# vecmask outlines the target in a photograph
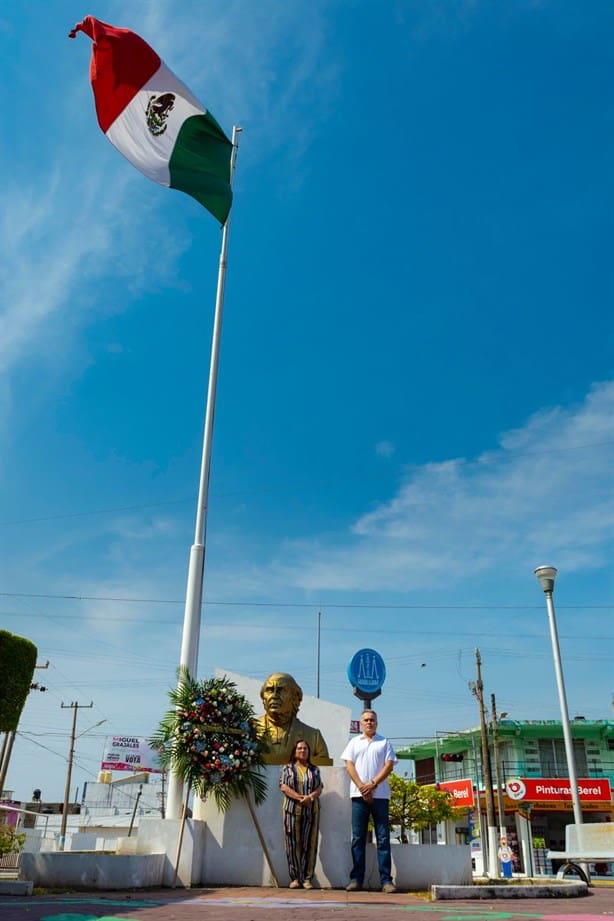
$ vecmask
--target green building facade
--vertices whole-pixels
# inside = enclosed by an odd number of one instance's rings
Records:
[[[562,723],[554,720],[513,720],[504,718],[487,727],[487,740],[492,783],[492,796],[495,826],[504,828],[515,852],[515,870],[531,874],[556,870],[546,860],[547,849],[564,849],[565,826],[574,820]],[[416,782],[424,784],[440,784],[458,799],[459,806],[467,805],[453,825],[439,831],[439,839],[451,843],[471,843],[479,869],[482,864],[481,833],[486,827],[488,783],[482,756],[482,737],[480,727],[453,732],[438,733],[432,738],[423,740],[397,752],[399,758],[414,761]],[[583,819],[586,823],[614,821],[614,721],[577,718],[570,725]],[[503,810],[503,822],[499,818],[498,806]]]

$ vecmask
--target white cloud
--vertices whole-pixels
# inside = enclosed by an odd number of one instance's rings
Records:
[[[232,123],[242,125],[247,135],[241,153],[241,163],[257,162],[270,157],[275,150],[283,149],[292,159],[292,170],[314,138],[314,124],[328,117],[334,105],[339,48],[334,56],[326,52],[326,13],[317,4],[305,3],[280,4],[274,0],[249,5],[248,14],[243,0],[210,3],[202,13],[197,4],[190,14],[178,19],[176,3],[160,2],[153,6],[145,0],[131,4],[128,24],[124,5],[118,5],[117,20],[141,34],[201,99],[228,132]]]
[[[432,587],[438,579],[448,589],[470,576],[474,581],[484,578],[495,567],[528,569],[538,561],[554,559],[568,571],[603,566],[609,557],[614,534],[614,499],[611,492],[612,451],[614,444],[614,381],[596,385],[580,405],[538,412],[520,429],[502,434],[498,448],[475,459],[453,459],[409,471],[396,496],[360,517],[328,547],[312,541],[288,547],[287,562],[272,566],[275,578],[307,590],[405,591]]]
[[[50,173],[37,177],[29,186],[9,185],[5,192],[3,218],[0,227],[0,281],[3,291],[0,317],[3,333],[0,343],[0,396],[5,418],[11,405],[11,374],[24,362],[36,360],[39,383],[41,373],[57,370],[64,374],[76,362],[80,367],[90,359],[86,349],[76,349],[80,330],[91,322],[91,313],[107,314],[124,312],[131,304],[135,294],[161,281],[172,282],[177,259],[189,242],[179,227],[172,238],[161,240],[165,230],[151,218],[157,203],[141,193],[141,177],[128,171],[121,162],[110,167],[103,155],[98,162],[91,162],[87,175],[81,174],[78,196],[73,193],[74,172],[70,163],[50,168]],[[111,277],[123,279],[125,294],[118,301],[109,296],[107,283]],[[165,260],[153,260],[145,255],[164,249]],[[108,266],[113,252],[113,270]]]
[[[153,217],[161,202],[141,176],[104,148],[105,140],[88,133],[80,135],[75,113],[96,123],[90,94],[86,90],[87,69],[84,62],[82,83],[62,95],[65,121],[59,120],[53,95],[37,103],[41,131],[53,124],[53,139],[39,168],[21,171],[19,163],[4,172],[15,178],[4,187],[0,237],[0,283],[4,294],[0,306],[0,425],[8,419],[12,408],[11,374],[25,360],[37,359],[39,372],[55,368],[69,370],[69,357],[81,365],[88,363],[87,351],[74,348],[79,330],[89,322],[91,312],[106,313],[128,309],[135,294],[164,284],[176,286],[175,265],[190,241],[177,223],[171,236]],[[214,4],[203,13],[198,6],[178,21],[175,4],[134,2],[127,20],[124,6],[117,5],[115,21],[144,35],[204,100],[227,129],[233,121],[250,128],[250,142],[245,145],[245,168],[283,147],[292,166],[285,181],[296,181],[298,161],[313,138],[313,124],[326,116],[334,102],[334,66],[322,50],[325,42],[324,15],[316,8],[265,3],[254,6],[246,17],[244,4],[236,2]],[[111,275],[125,278],[125,293],[120,303],[109,303],[97,286]],[[285,72],[288,58],[292,60],[291,77],[281,84],[279,66]],[[29,120],[16,130],[32,131]],[[65,132],[57,131],[58,123],[67,125]],[[164,251],[163,261],[151,256]],[[89,40],[79,35],[79,41],[89,46]]]

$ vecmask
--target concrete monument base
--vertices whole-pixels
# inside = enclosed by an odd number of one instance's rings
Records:
[[[163,869],[166,858],[164,853],[132,855],[119,855],[97,852],[21,852],[19,874],[21,880],[27,880],[32,885],[48,888],[65,888],[103,890],[156,887],[162,885]]]
[[[235,801],[228,812],[223,814],[218,811],[213,800],[204,801],[195,802],[194,817],[204,821],[206,826],[203,882],[219,885],[271,886],[275,884],[247,804],[243,801]],[[321,798],[320,823],[320,838],[315,876],[315,881],[324,887],[339,887],[346,884],[351,866],[349,847],[349,782],[344,768],[320,767],[324,790]],[[289,878],[283,840],[282,819],[282,795],[279,789],[280,766],[270,765],[265,768],[267,778],[268,794],[264,804],[254,809],[276,876],[281,886],[288,886]]]
[[[206,828],[201,884],[209,885],[275,886],[274,881],[248,807],[244,801],[236,801],[226,814],[219,813],[213,800],[195,802],[194,817],[204,822]],[[320,836],[314,883],[323,888],[342,888],[348,883],[351,866],[351,805],[349,797],[349,781],[345,768],[321,767],[324,790],[321,799]],[[404,845],[392,843],[393,876],[398,888],[410,890],[428,889],[433,884],[470,884],[472,879],[470,847],[463,845]],[[280,767],[271,765],[266,768],[268,791],[266,803],[254,809],[279,885],[288,887],[289,879],[283,841],[281,802],[282,797],[278,787]],[[379,884],[376,849],[371,843],[367,848],[367,867],[364,888],[377,888]]]
[[[194,818],[186,822],[176,883],[174,877],[180,821],[141,817],[136,837],[118,839],[115,855],[99,851],[22,853],[19,876],[41,886],[104,889],[146,888],[154,886],[276,886],[249,808],[244,800],[235,800],[227,813],[219,813],[214,800],[194,801]],[[351,810],[348,775],[343,767],[321,767],[324,790],[321,800],[319,845],[314,884],[322,888],[344,888],[348,882],[351,865]],[[393,877],[399,890],[428,890],[433,884],[462,886],[472,883],[470,846],[444,845],[403,845],[392,842]],[[280,766],[269,765],[265,769],[268,791],[266,802],[254,810],[277,881],[281,887],[288,887],[289,878],[284,848],[282,822],[282,796],[279,790]],[[365,889],[379,889],[376,848],[371,843],[367,847]]]
[[[206,832],[205,823],[191,819],[186,820],[182,843],[177,875],[175,881],[175,868],[177,853],[177,845],[180,832],[181,821],[144,818],[139,823],[136,848],[137,854],[154,854],[161,851],[166,854],[163,866],[161,884],[165,886],[176,885],[186,887],[200,884],[203,880],[202,875]]]

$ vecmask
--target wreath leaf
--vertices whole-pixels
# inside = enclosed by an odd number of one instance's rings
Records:
[[[175,774],[203,800],[212,795],[219,810],[226,813],[234,798],[242,798],[251,792],[257,805],[265,802],[267,789],[266,779],[262,772],[266,742],[256,734],[254,709],[244,696],[240,694],[235,683],[226,677],[195,680],[186,668],[179,668],[177,686],[167,692],[173,707],[162,718],[156,731],[149,740],[151,746],[158,749],[161,766]]]

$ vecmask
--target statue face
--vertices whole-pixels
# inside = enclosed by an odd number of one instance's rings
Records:
[[[261,695],[267,715],[273,723],[281,725],[289,722],[298,710],[297,690],[294,681],[289,675],[281,674],[272,674],[266,681],[262,688]]]

